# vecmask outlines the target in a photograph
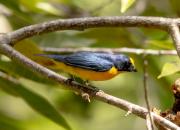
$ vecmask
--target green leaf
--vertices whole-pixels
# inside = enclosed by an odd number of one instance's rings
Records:
[[[0,60],[0,70],[2,70],[7,73],[16,77],[24,77],[31,80],[41,83],[52,84],[56,83],[50,80],[48,80],[40,76],[26,68],[22,65],[19,64],[12,61],[8,61]]]
[[[37,3],[36,7],[44,11],[45,12],[55,15],[62,15],[64,14],[59,11],[61,10],[56,9],[54,6],[47,2],[40,2],[38,3]]]
[[[169,0],[170,4],[172,7],[172,8],[179,17],[180,15],[180,7],[179,9],[180,1],[178,0]]]
[[[178,62],[172,62],[170,63],[166,63],[163,67],[161,73],[158,77],[158,80],[160,78],[174,74],[180,71],[180,63]]]
[[[21,26],[21,27],[31,23],[32,25],[33,20],[32,22],[32,17],[29,16],[31,15],[27,15],[27,13],[22,11],[20,5],[19,6],[19,1],[11,0],[0,0],[1,5],[2,4],[6,7],[12,11],[12,17],[8,17],[8,18],[11,22],[13,24],[17,24]]]
[[[16,97],[20,95],[16,92],[17,91],[10,87],[11,84],[8,84],[9,82],[4,81],[0,76],[0,89],[9,94],[13,96],[17,96]],[[14,86],[13,84],[12,87]]]
[[[30,11],[32,11],[38,13],[48,13],[54,15],[62,15],[62,12],[53,6],[50,2],[46,2],[45,0],[30,0],[32,1],[24,0],[20,0],[20,2],[24,7]]]
[[[172,41],[173,40],[147,40],[146,43],[147,44],[149,48],[162,49],[174,49],[174,47]]]
[[[0,120],[0,129],[3,130],[21,130],[12,125],[6,122],[4,122]]]
[[[0,130],[22,130],[21,126],[20,128],[20,123],[22,123],[17,120],[13,119],[13,118],[8,116],[4,114],[5,113],[0,111]]]
[[[14,83],[8,80],[9,79],[5,79],[1,77],[0,78],[0,87],[4,86],[3,89],[3,91],[5,87],[8,88],[8,93],[11,94],[14,92],[20,97],[30,106],[35,110],[42,115],[46,117],[63,127],[69,130],[71,129],[67,122],[66,121],[63,117],[46,99],[34,92],[28,89],[19,83]],[[9,91],[10,90],[12,91]],[[14,97],[14,94],[13,95]]]
[[[134,0],[121,0],[121,10],[120,8],[121,13],[125,13],[123,12],[127,11],[127,9],[136,1]]]
[[[92,41],[93,44],[88,45],[86,46],[97,47],[106,47],[110,48],[125,47],[123,46],[128,47],[133,47],[134,45],[134,41],[132,40],[132,36],[127,32],[129,31],[123,28],[118,29],[116,28],[102,28],[100,29],[92,29],[82,33],[77,34],[77,36],[89,39],[94,40],[94,42]],[[109,32],[114,32],[112,33]],[[85,44],[84,45],[85,47]]]

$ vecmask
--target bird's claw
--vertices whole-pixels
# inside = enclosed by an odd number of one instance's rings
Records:
[[[74,82],[74,79],[72,78],[68,78],[66,81],[67,84],[71,84],[73,80]]]
[[[90,95],[87,93],[81,93],[81,95],[84,100],[89,102],[90,104]]]
[[[101,91],[103,91],[98,88],[89,84],[87,85],[86,86],[86,87],[92,89],[97,92]]]

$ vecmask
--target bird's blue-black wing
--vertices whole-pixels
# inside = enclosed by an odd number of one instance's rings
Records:
[[[92,70],[101,72],[109,70],[112,66],[113,68],[113,62],[110,61],[104,58],[99,56],[99,53],[85,52],[77,52],[79,53],[75,53],[71,55],[69,55],[64,57],[64,61],[63,61],[65,64],[73,66],[82,68]]]
[[[114,64],[113,63],[113,62],[107,59],[107,56],[109,55],[102,53],[84,52],[77,52],[79,53],[75,53],[70,55],[66,55],[50,54],[38,54],[38,56],[42,56],[54,59],[54,60],[65,63],[67,65],[68,65],[85,69],[96,71],[102,72],[107,71],[111,68],[112,68]]]

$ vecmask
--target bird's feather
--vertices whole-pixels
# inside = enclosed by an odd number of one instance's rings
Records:
[[[102,72],[107,71],[111,68],[113,67],[113,63],[111,61],[107,60],[107,58],[105,57],[103,58],[104,53],[99,53],[83,52],[77,52],[79,53],[75,53],[70,55],[60,55],[52,54],[54,55],[48,54],[41,54],[39,55],[54,59],[56,61],[62,62],[66,64],[67,65],[68,65],[81,68],[90,70]],[[107,54],[106,55],[107,57]]]

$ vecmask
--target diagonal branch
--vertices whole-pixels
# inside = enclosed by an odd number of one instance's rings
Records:
[[[1,43],[0,46],[0,52],[11,58],[13,60],[25,66],[29,69],[45,77],[55,81],[66,86],[69,89],[75,91],[79,93],[86,93],[90,95],[92,97],[98,100],[112,105],[127,111],[131,111],[134,114],[140,117],[145,119],[147,115],[148,111],[148,110],[144,108],[126,101],[122,99],[109,95],[101,91],[97,91],[93,89],[88,88],[85,86],[83,86],[75,82],[67,82],[67,79],[64,77],[42,66],[32,61],[15,50],[10,46],[7,44]],[[152,113],[153,119],[158,123],[159,123],[164,126],[173,130],[177,130],[180,129],[179,127],[171,122],[160,116],[154,113]]]
[[[14,44],[19,41],[33,36],[45,33],[52,32],[60,30],[82,30],[90,28],[109,27],[144,27],[160,29],[167,30],[169,29],[172,35],[174,41],[176,45],[178,53],[180,56],[179,49],[179,43],[180,43],[178,26],[180,26],[180,19],[165,18],[159,17],[152,17],[130,16],[125,16],[121,17],[115,16],[110,17],[96,17],[78,18],[62,20],[62,19],[42,23],[21,28],[21,29],[2,35],[0,35],[0,51],[4,54],[9,57],[13,60],[22,64],[33,71],[45,77],[64,85],[71,90],[81,93],[88,93],[92,97],[98,100],[112,105],[127,111],[131,111],[134,114],[142,118],[146,118],[148,110],[144,108],[126,101],[122,99],[114,97],[103,92],[94,90],[81,85],[75,82],[67,82],[67,79],[60,75],[32,61],[15,50],[7,44]],[[171,122],[152,112],[152,116],[155,121],[166,127],[171,129],[176,130],[180,129],[180,128]],[[168,25],[172,25],[171,27]]]

